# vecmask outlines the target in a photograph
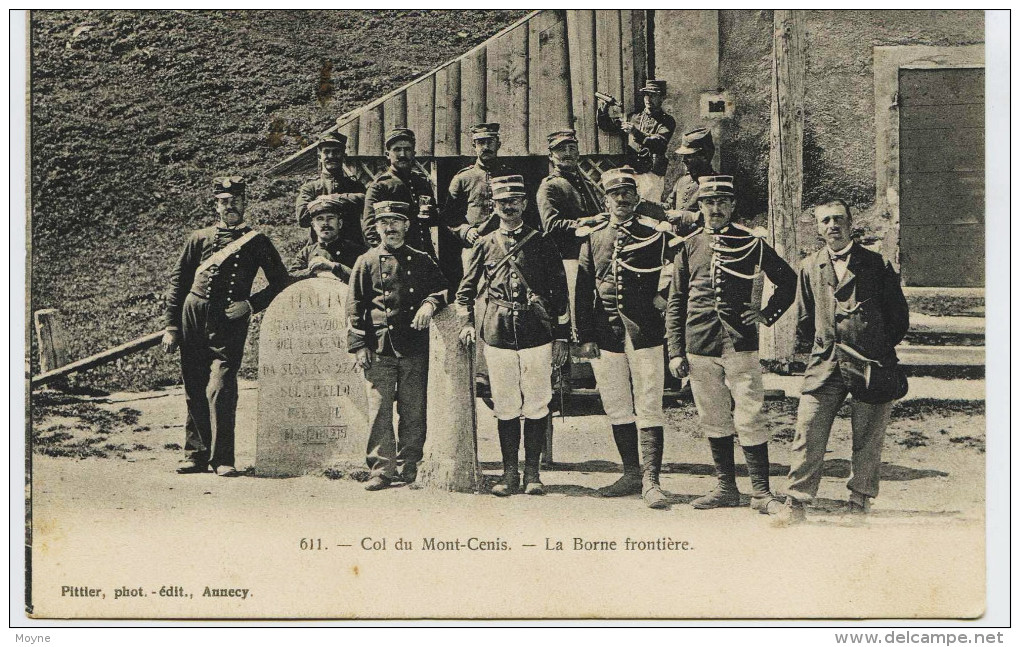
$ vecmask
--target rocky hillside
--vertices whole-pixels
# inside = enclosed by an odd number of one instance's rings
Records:
[[[298,247],[303,233],[289,226],[298,178],[267,179],[264,171],[312,140],[341,114],[400,85],[474,46],[528,12],[506,11],[36,11],[31,19],[31,192],[31,309],[58,308],[62,313],[73,360],[160,328],[166,277],[189,230],[214,222],[209,187],[213,175],[241,173],[249,177],[249,218],[275,240],[286,260]],[[140,389],[178,381],[177,361],[153,350],[138,354],[74,379],[94,387]],[[255,326],[249,340],[245,372],[253,376]],[[33,349],[33,371],[39,370]]]

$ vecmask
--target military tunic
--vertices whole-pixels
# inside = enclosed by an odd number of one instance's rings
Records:
[[[628,135],[626,162],[637,174],[650,173],[664,177],[668,164],[666,150],[676,126],[676,121],[672,116],[660,110],[654,114],[647,109],[633,114],[627,119],[635,127]],[[620,119],[611,117],[607,105],[602,105],[598,112],[597,119],[599,127],[606,132],[613,133],[622,132]]]
[[[654,229],[654,220],[640,217],[634,217],[620,225],[611,220],[584,239],[579,260],[575,314],[579,343],[596,342],[600,349],[618,353],[624,352],[625,336],[631,337],[635,350],[663,345],[664,330],[661,312],[654,304],[658,292],[660,272],[672,256],[666,235]]]
[[[234,431],[237,396],[236,376],[241,362],[248,329],[249,317],[228,320],[224,312],[231,303],[247,301],[253,313],[264,310],[276,295],[288,285],[290,278],[279,254],[269,239],[260,233],[218,265],[212,265],[198,273],[199,267],[214,254],[251,230],[246,224],[236,227],[209,227],[194,232],[189,239],[171,275],[166,321],[167,330],[181,332],[182,371],[188,411],[186,426],[185,450],[189,458],[199,464],[234,465]],[[251,294],[251,286],[260,268],[270,284],[255,294]]]
[[[374,206],[377,201],[397,201],[409,204],[409,212],[410,226],[405,238],[405,243],[413,248],[426,253],[435,259],[437,254],[432,241],[429,228],[437,223],[419,217],[421,196],[428,196],[435,206],[435,197],[429,178],[417,169],[413,169],[406,177],[399,173],[394,168],[390,167],[373,181],[367,189],[361,222],[362,232],[369,246],[376,247],[381,242],[375,227],[375,217]]]
[[[349,279],[354,264],[359,256],[366,251],[363,245],[357,244],[343,238],[339,237],[330,243],[325,244],[320,241],[307,243],[297,254],[288,269],[293,279],[303,279],[315,276],[309,266],[314,259],[321,258],[340,264],[339,268],[332,271],[334,275],[346,283]]]
[[[359,216],[363,209],[366,189],[362,183],[352,178],[346,176],[334,177],[324,170],[318,179],[312,180],[301,185],[295,203],[295,217],[299,227],[311,228],[311,220],[307,212],[307,207],[310,202],[323,195],[337,194],[349,200],[351,204],[341,216],[342,225],[341,230],[341,236],[349,239],[353,242],[358,242],[361,237]],[[316,237],[313,229],[310,233],[310,240],[315,241]],[[363,240],[359,241],[364,244]]]
[[[762,310],[767,325],[774,323],[793,303],[796,293],[796,275],[787,263],[766,243],[747,228],[731,223],[717,232],[706,228],[688,237],[676,255],[670,294],[667,306],[667,326],[670,357],[680,357],[687,353],[717,357],[722,355],[724,333],[728,337],[737,352],[758,350],[758,324],[744,324],[741,319],[751,302],[753,277],[758,267],[775,287],[774,293]]]
[[[582,241],[575,235],[579,219],[597,215],[602,211],[601,200],[594,186],[583,177],[579,172],[567,173],[555,168],[540,184],[537,194],[537,201],[539,213],[546,236],[553,241],[563,260],[577,260]]]
[[[515,253],[513,261],[497,266],[507,253],[533,229],[523,225],[512,234],[500,229],[481,238],[475,246],[469,266],[457,292],[457,306],[473,326],[475,322],[475,299],[481,291],[485,301],[485,309],[480,322],[480,335],[486,344],[499,348],[524,349],[550,343],[554,339],[569,339],[569,316],[566,277],[554,244],[537,232]],[[537,299],[542,309],[534,307],[532,299]]]

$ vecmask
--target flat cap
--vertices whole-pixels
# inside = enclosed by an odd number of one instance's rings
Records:
[[[374,214],[376,219],[387,217],[394,217],[409,220],[410,205],[408,203],[399,201],[380,201],[373,205]]]
[[[665,80],[653,79],[648,79],[644,87],[639,90],[640,93],[658,94],[665,95],[667,84]]]
[[[564,129],[549,134],[547,138],[548,140],[548,148],[551,151],[566,143],[572,143],[577,144],[578,142],[575,129]]]
[[[393,143],[402,139],[411,141],[412,145],[416,142],[415,133],[410,129],[403,127],[397,127],[388,132],[385,141],[385,148],[388,150]]]
[[[499,138],[500,123],[482,123],[471,127],[472,140],[476,140],[492,138]]]
[[[711,132],[708,128],[699,128],[683,134],[681,145],[675,152],[680,155],[690,155],[705,150],[709,150],[714,151],[714,144]]]
[[[526,197],[526,193],[523,176],[519,175],[510,175],[492,178],[489,182],[493,200],[497,200],[516,197]]]
[[[218,177],[214,179],[214,187],[215,197],[239,196],[244,195],[246,188],[246,180],[241,176],[226,176],[222,177]]]
[[[698,178],[699,188],[697,196],[697,200],[710,197],[735,197],[734,184],[734,180],[733,176],[727,175],[716,175],[712,176],[703,176]]]
[[[603,190],[607,192],[623,187],[629,187],[637,190],[637,185],[635,171],[630,167],[622,167],[614,169],[610,169],[603,173],[600,180]]]
[[[316,141],[316,148],[334,147],[335,146],[345,149],[349,138],[338,132],[331,132],[323,135]]]

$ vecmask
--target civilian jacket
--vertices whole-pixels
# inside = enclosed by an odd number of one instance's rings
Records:
[[[248,301],[254,313],[264,310],[276,295],[290,284],[289,275],[278,252],[267,236],[259,233],[219,265],[212,265],[200,272],[198,268],[211,256],[251,230],[248,225],[243,224],[235,228],[212,226],[195,231],[190,236],[171,274],[166,317],[166,329],[180,330],[183,305],[189,292],[199,297],[208,299],[213,313],[220,315],[230,303]],[[263,272],[269,284],[257,293],[251,294],[252,284],[260,268]]]
[[[909,328],[909,313],[898,275],[889,263],[879,254],[853,243],[846,272],[839,282],[826,247],[802,260],[799,272],[797,302],[797,338],[801,348],[811,346],[811,351],[801,392],[809,393],[818,389],[839,368],[834,347],[837,342],[850,346],[866,357],[884,363],[897,361],[894,348],[905,336]]]
[[[666,314],[668,349],[670,358],[692,354],[717,357],[722,356],[723,336],[727,334],[737,352],[758,350],[758,325],[742,323],[742,316],[751,302],[753,277],[758,267],[775,287],[772,297],[761,309],[767,325],[771,326],[793,303],[796,292],[796,273],[772,248],[747,228],[731,223],[717,232],[705,228],[688,237],[680,247],[675,260]]]
[[[600,349],[618,353],[624,352],[626,335],[630,336],[635,350],[663,345],[664,328],[661,310],[655,304],[662,269],[672,256],[666,236],[654,228],[656,220],[635,215],[624,224],[615,224],[610,220],[599,226],[585,238],[580,251],[575,297],[575,322],[579,343],[596,342]]]
[[[397,250],[389,250],[382,244],[361,255],[354,264],[349,284],[347,311],[349,321],[348,340],[348,353],[367,347],[380,354],[401,357],[428,353],[429,329],[415,330],[410,325],[420,306],[427,301],[433,303],[437,312],[445,305],[447,284],[434,259],[428,255],[405,244]]]
[[[534,229],[523,224],[517,231],[508,233],[500,229],[481,238],[474,247],[470,262],[457,292],[457,307],[471,325],[475,325],[475,297],[483,296],[484,309],[478,333],[485,343],[497,348],[520,350],[548,344],[555,339],[568,340],[570,331],[567,283],[562,262],[552,242],[536,231],[514,255],[513,262],[499,263],[511,249]]]

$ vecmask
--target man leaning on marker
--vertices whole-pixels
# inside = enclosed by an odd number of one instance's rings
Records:
[[[350,279],[347,306],[349,322],[348,352],[356,354],[356,365],[364,371],[368,400],[369,435],[367,462],[372,476],[364,488],[370,491],[383,490],[396,481],[411,483],[416,480],[418,464],[422,457],[426,433],[426,404],[429,357],[429,325],[433,315],[446,304],[447,283],[433,257],[404,243],[410,224],[411,204],[395,201],[381,201],[374,204],[373,223],[379,243],[356,260]],[[394,401],[399,419],[395,439],[393,423]]]
[[[762,238],[764,232],[755,232],[732,222],[736,202],[732,175],[699,177],[698,204],[706,226],[685,239],[675,258],[666,318],[670,372],[678,379],[690,373],[691,388],[701,424],[709,440],[718,483],[711,492],[691,502],[696,509],[740,506],[740,497],[735,480],[734,435],[738,437],[745,456],[752,486],[751,508],[763,513],[772,497],[769,484],[768,433],[763,409],[764,393],[758,350],[758,324],[772,326],[793,302],[796,288],[796,274]],[[776,288],[767,305],[760,307],[760,282],[765,276]]]

